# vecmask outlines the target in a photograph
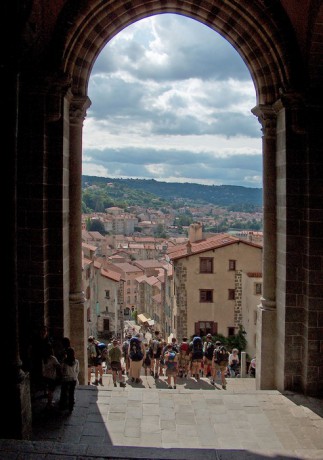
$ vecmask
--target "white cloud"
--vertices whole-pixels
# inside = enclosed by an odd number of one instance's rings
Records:
[[[121,32],[106,46],[94,65],[89,85],[89,94],[92,104],[84,124],[83,155],[83,174],[110,177],[140,177],[168,181],[242,185],[254,187],[262,187],[261,166],[261,132],[259,123],[250,110],[256,103],[254,87],[245,64],[229,43],[209,28],[193,20],[177,15],[164,14],[139,21]]]

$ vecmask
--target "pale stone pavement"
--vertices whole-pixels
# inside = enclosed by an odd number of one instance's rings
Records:
[[[39,398],[35,407],[33,441],[0,440],[0,459],[58,460],[113,459],[214,459],[218,460],[243,459],[323,459],[323,400],[305,397],[291,393],[283,395],[277,391],[255,391],[255,379],[227,379],[227,389],[223,390],[219,382],[214,388],[206,377],[197,382],[193,379],[180,379],[176,389],[168,389],[164,377],[156,381],[151,377],[142,376],[142,384],[127,384],[126,388],[113,387],[111,375],[103,375],[103,386],[79,386],[76,393],[76,405],[72,414],[64,413],[55,408],[50,411],[44,409],[46,401]]]

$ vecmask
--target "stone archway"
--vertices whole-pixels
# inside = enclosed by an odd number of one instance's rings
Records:
[[[173,1],[154,0],[145,3],[116,1],[107,7],[101,2],[94,2],[79,9],[76,14],[67,9],[62,12],[59,31],[60,37],[57,46],[60,69],[64,75],[70,75],[72,80],[70,97],[70,171],[73,185],[70,189],[70,200],[73,210],[81,208],[73,203],[80,204],[80,184],[82,120],[89,102],[87,98],[87,86],[93,64],[97,56],[109,40],[128,25],[147,16],[166,13],[174,13],[181,14],[201,22],[218,32],[232,44],[239,53],[249,69],[255,85],[258,105],[253,111],[263,126],[264,188],[264,231],[263,298],[258,317],[257,384],[260,389],[277,388],[284,389],[286,385],[285,376],[285,331],[279,332],[276,326],[278,318],[285,318],[285,302],[281,303],[277,316],[276,292],[277,224],[276,168],[277,120],[280,119],[280,129],[285,133],[286,128],[285,123],[286,110],[294,110],[297,105],[301,106],[297,93],[302,87],[303,77],[296,68],[299,57],[291,39],[292,32],[283,10],[277,6],[267,7],[267,16],[264,15],[263,4],[237,5],[231,1],[224,2],[220,0],[215,2]],[[75,319],[76,306],[79,305],[79,324],[83,322],[80,283],[77,277],[80,267],[75,266],[75,260],[80,260],[79,248],[70,244],[70,257],[74,264],[70,271],[71,282],[70,307]],[[73,234],[73,242],[80,240],[80,211],[71,211],[70,216],[70,234]],[[272,352],[272,337],[276,338],[275,353]],[[278,362],[274,355],[284,357]],[[80,114],[74,118],[75,110]]]
[[[323,258],[322,227],[322,130],[323,120],[322,25],[323,5],[317,0],[304,1],[295,10],[293,0],[239,2],[235,0],[90,0],[51,2],[36,0],[32,2],[9,2],[4,9],[4,21],[13,25],[6,32],[2,71],[5,86],[3,106],[7,108],[3,131],[7,163],[6,174],[9,209],[6,215],[8,219],[5,250],[8,261],[6,290],[4,339],[12,344],[4,363],[8,373],[8,387],[3,397],[10,400],[11,412],[5,415],[5,437],[29,437],[31,425],[31,408],[28,400],[29,374],[22,371],[22,363],[29,360],[27,350],[30,330],[34,324],[45,320],[57,335],[70,335],[79,356],[84,356],[82,364],[83,380],[85,366],[85,315],[81,279],[81,230],[80,221],[82,134],[82,124],[88,106],[87,85],[95,58],[110,39],[128,25],[150,15],[168,13],[181,14],[196,20],[217,31],[235,47],[250,70],[257,93],[257,107],[252,110],[263,126],[264,192],[264,258],[263,297],[258,320],[258,388],[286,389],[311,395],[320,395],[323,388],[322,358]]]

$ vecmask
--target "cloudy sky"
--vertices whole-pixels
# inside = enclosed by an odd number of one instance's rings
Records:
[[[164,14],[144,19],[123,30],[108,43],[95,62],[89,84],[89,96],[92,102],[84,124],[83,147],[83,174],[115,178],[140,178],[171,182],[192,182],[209,185],[240,185],[248,187],[262,187],[261,129],[258,120],[250,111],[256,104],[255,89],[248,70],[241,58],[231,45],[218,34],[201,23],[179,15]]]

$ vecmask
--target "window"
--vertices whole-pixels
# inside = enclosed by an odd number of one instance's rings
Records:
[[[213,273],[213,258],[200,258],[200,273]]]
[[[228,327],[228,337],[231,337],[235,335],[235,327]]]
[[[105,297],[106,299],[110,299],[110,291],[109,290],[105,290]]]
[[[109,319],[104,318],[103,323],[103,330],[105,331],[109,331],[110,329],[110,323]]]
[[[200,302],[213,302],[213,290],[206,289],[202,289],[198,292],[200,292]]]
[[[235,289],[228,289],[228,300],[235,300]]]
[[[89,285],[86,289],[86,294],[85,296],[88,301],[91,297],[91,290]]]
[[[201,338],[209,333],[213,334],[211,335],[217,334],[218,326],[218,324],[212,321],[201,321],[195,323],[195,334],[199,335]]]
[[[262,293],[262,283],[255,283],[255,294],[257,295],[261,295]]]
[[[127,285],[130,285],[131,284],[131,280],[127,280]]]
[[[229,270],[231,270],[235,271],[236,269],[236,260],[229,260]]]

